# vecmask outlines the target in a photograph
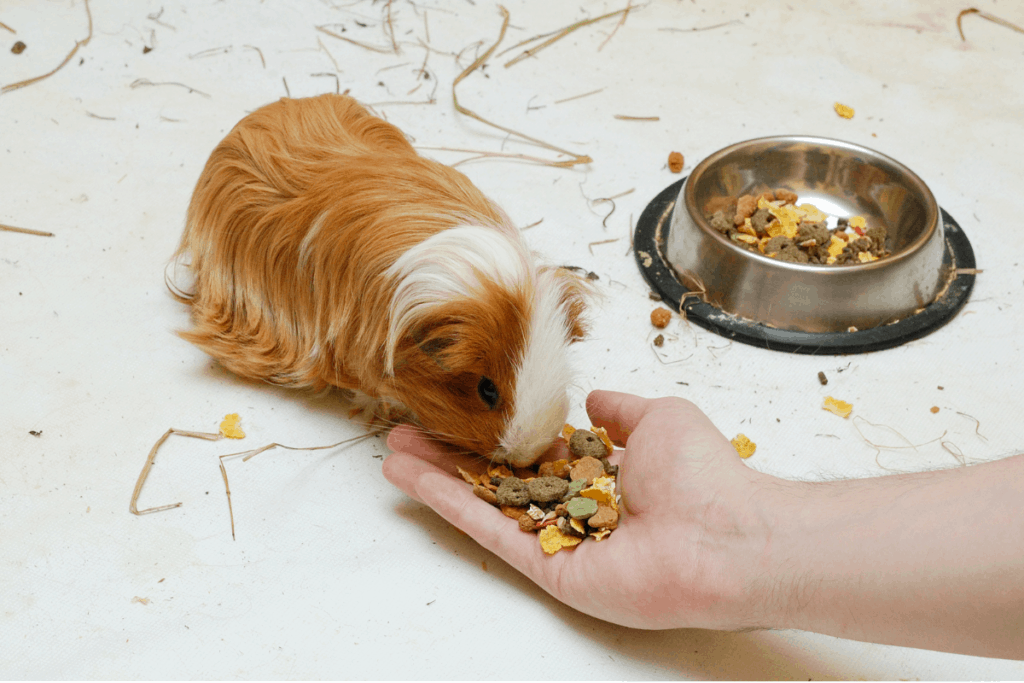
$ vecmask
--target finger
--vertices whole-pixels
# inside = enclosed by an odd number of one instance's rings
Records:
[[[587,395],[586,408],[588,415],[595,426],[604,427],[608,432],[609,436],[615,443],[624,444],[639,422],[651,408],[652,401],[632,394],[609,391],[596,390]]]
[[[382,468],[383,473],[386,479],[410,497],[423,504],[415,490],[416,481],[429,464],[417,456],[404,452],[394,452],[385,458]]]
[[[450,445],[440,441],[422,430],[406,425],[401,425],[391,430],[386,443],[390,449],[414,455],[452,474],[456,474],[458,466],[473,472],[480,472],[485,468],[488,460],[478,454],[466,453]]]

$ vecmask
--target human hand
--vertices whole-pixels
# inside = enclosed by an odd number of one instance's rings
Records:
[[[606,427],[613,441],[626,447],[609,458],[619,466],[618,483],[625,512],[616,532],[603,541],[582,543],[573,550],[549,556],[542,551],[535,535],[521,532],[516,522],[477,498],[460,478],[453,476],[455,464],[469,465],[472,459],[450,453],[412,427],[393,429],[387,443],[395,452],[384,461],[384,475],[407,494],[426,505],[527,576],[555,598],[580,611],[611,622],[639,628],[695,627],[729,629],[760,626],[761,609],[750,601],[749,585],[767,536],[764,519],[757,509],[763,480],[773,479],[746,467],[726,438],[694,404],[679,398],[646,399],[623,393],[595,391],[587,399],[587,410],[593,425]]]

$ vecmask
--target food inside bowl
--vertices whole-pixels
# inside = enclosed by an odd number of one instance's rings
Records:
[[[886,246],[887,230],[882,224],[869,227],[862,216],[844,217],[830,216],[810,203],[798,204],[798,194],[787,189],[765,190],[757,195],[747,194],[734,199],[730,198],[719,204],[705,217],[712,227],[735,243],[748,249],[782,261],[823,265],[841,265],[871,262],[891,255]]]

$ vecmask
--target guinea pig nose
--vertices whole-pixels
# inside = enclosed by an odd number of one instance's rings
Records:
[[[499,446],[491,453],[491,458],[493,462],[502,463],[506,463],[510,462],[510,452],[505,446]]]

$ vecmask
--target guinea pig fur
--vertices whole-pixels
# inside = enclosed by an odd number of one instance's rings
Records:
[[[282,99],[243,118],[213,151],[196,185],[176,259],[189,265],[193,280],[191,291],[176,295],[191,305],[192,328],[180,334],[238,375],[315,391],[332,386],[359,392],[380,406],[396,409],[442,440],[500,462],[523,466],[535,461],[562,428],[568,412],[568,344],[582,338],[587,283],[566,269],[538,266],[511,220],[459,171],[419,156],[398,128],[374,116],[348,96],[326,95],[303,99]]]

